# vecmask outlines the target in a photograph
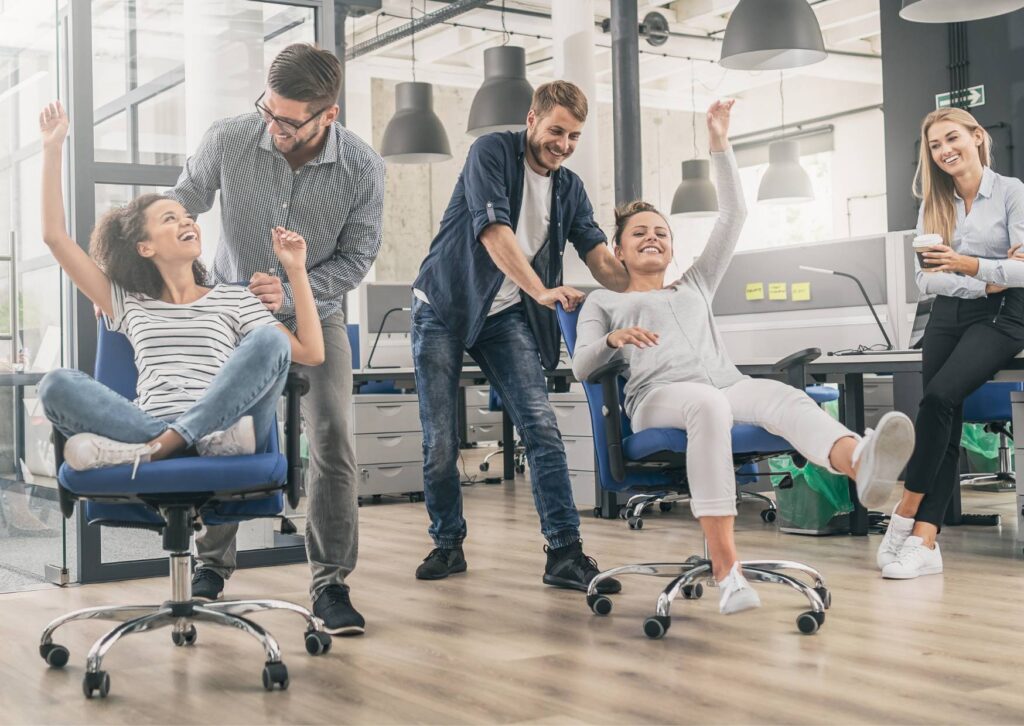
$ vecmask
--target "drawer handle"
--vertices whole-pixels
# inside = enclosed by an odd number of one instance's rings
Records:
[[[378,411],[392,415],[400,410],[404,407],[400,404],[390,404],[386,405],[376,405],[375,407]]]
[[[576,409],[576,404],[553,404],[553,408],[570,410],[571,411]]]
[[[386,442],[393,446],[390,442],[400,442],[404,437],[400,435],[396,435],[394,436],[380,436],[376,437],[378,442]]]
[[[404,470],[404,466],[399,465],[397,466],[383,466],[378,468],[378,471],[392,477],[397,475]]]

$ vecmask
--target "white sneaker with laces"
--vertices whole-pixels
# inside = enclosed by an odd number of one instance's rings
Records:
[[[196,443],[196,449],[200,456],[237,456],[254,454],[256,445],[253,417],[249,416],[244,416],[226,430],[213,432],[199,439]]]
[[[853,464],[857,471],[856,481],[857,495],[860,502],[867,509],[877,508],[884,505],[899,481],[899,476],[910,458],[914,448],[914,427],[910,419],[903,413],[892,411],[883,416],[875,430],[867,429],[864,436],[856,446],[852,458]]]
[[[937,541],[933,549],[924,545],[921,537],[909,536],[899,552],[897,561],[886,566],[882,571],[882,577],[889,579],[912,579],[924,575],[941,574],[943,570],[943,564],[940,549]]]
[[[876,556],[876,562],[879,569],[883,569],[888,565],[897,561],[899,552],[907,539],[911,535],[915,519],[903,517],[894,511],[890,517],[889,525],[879,546]]]
[[[127,464],[133,464],[132,479],[134,479],[139,465],[150,461],[152,455],[159,450],[160,444],[130,443],[119,442],[106,437],[90,433],[80,433],[68,438],[64,450],[64,458],[69,467],[78,471],[117,466]]]
[[[720,606],[720,613],[726,615],[735,614],[750,609],[760,607],[761,602],[757,593],[750,585],[742,573],[739,562],[735,562],[728,575],[717,583],[721,591]]]

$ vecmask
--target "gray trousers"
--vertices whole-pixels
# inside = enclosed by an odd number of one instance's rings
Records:
[[[322,321],[326,353],[325,362],[317,367],[295,365],[294,369],[308,376],[311,390],[301,399],[301,413],[309,444],[311,470],[306,482],[306,514],[305,545],[312,572],[311,597],[314,601],[324,587],[344,584],[345,577],[355,568],[358,550],[358,495],[353,435],[350,420],[352,405],[352,360],[344,314],[339,311]],[[201,568],[206,566],[227,580],[236,567],[236,524],[209,526],[195,539]]]

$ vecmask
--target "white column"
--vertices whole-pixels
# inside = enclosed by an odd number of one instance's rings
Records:
[[[186,154],[194,153],[208,128],[216,120],[253,111],[253,102],[264,88],[267,66],[271,59],[264,60],[264,33],[263,10],[257,2],[243,8],[234,0],[184,0],[185,115]],[[219,195],[214,205],[199,221],[203,232],[203,260],[211,268],[220,235]]]
[[[575,152],[565,165],[581,177],[592,204],[597,209],[600,190],[600,184],[597,87],[594,59],[594,13],[593,0],[560,0],[552,3],[552,18],[551,25],[553,32],[552,50],[555,78],[569,81],[580,87],[587,97],[589,104],[588,121]],[[584,264],[572,250],[567,249],[564,259],[564,279],[567,284],[594,284],[593,278]]]

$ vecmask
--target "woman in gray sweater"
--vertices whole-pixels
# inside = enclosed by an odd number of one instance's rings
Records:
[[[720,612],[728,614],[759,606],[759,598],[740,572],[733,533],[736,510],[736,486],[731,447],[732,423],[754,424],[786,439],[809,461],[855,479],[860,500],[867,507],[881,506],[889,496],[913,450],[913,424],[903,413],[886,413],[877,429],[861,438],[830,417],[802,391],[774,380],[746,378],[730,361],[714,320],[710,303],[730,261],[746,216],[738,169],[727,140],[732,101],[718,101],[706,112],[712,162],[721,210],[705,250],[682,277],[666,286],[665,273],[673,257],[672,230],[663,216],[650,204],[636,201],[616,211],[615,253],[630,273],[630,285],[623,294],[600,289],[589,296],[579,316],[573,370],[580,380],[619,355],[631,364],[625,389],[625,409],[636,432],[651,428],[678,428],[688,432],[687,469],[692,511],[707,537],[714,575],[721,588]]]

